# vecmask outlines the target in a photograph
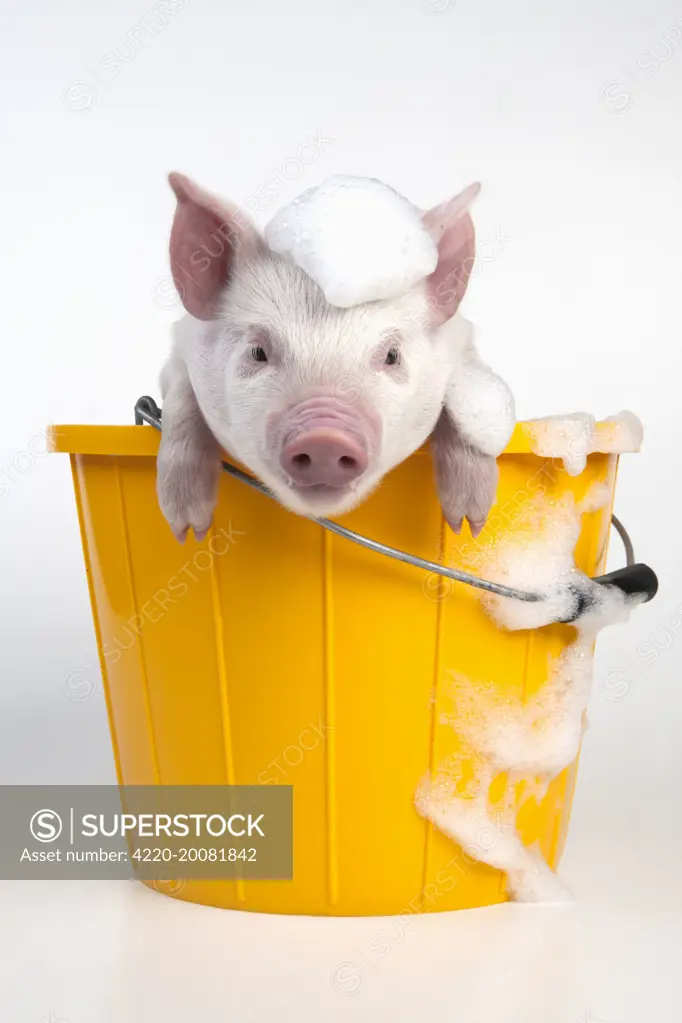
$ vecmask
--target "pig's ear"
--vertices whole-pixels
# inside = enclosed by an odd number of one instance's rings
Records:
[[[220,292],[228,280],[236,261],[257,252],[262,242],[257,231],[249,219],[241,210],[211,195],[182,174],[170,173],[169,182],[177,200],[177,204],[170,239],[170,260],[173,279],[184,306],[191,315],[202,320],[212,319]]]
[[[475,258],[475,238],[474,225],[467,210],[480,191],[480,183],[473,183],[456,196],[425,213],[422,221],[438,245],[438,263],[436,269],[427,279],[428,296],[434,326],[439,326],[454,315],[465,293]]]

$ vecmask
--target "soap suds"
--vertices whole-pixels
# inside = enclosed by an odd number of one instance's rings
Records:
[[[556,500],[543,499],[530,502],[526,511],[526,522],[512,535],[506,535],[492,544],[479,563],[479,570],[484,577],[517,589],[542,595],[541,601],[524,601],[486,593],[482,597],[484,608],[497,624],[510,631],[538,628],[559,621],[570,621],[580,605],[591,608],[580,616],[580,628],[585,633],[593,622],[596,631],[603,626],[627,617],[627,602],[621,590],[596,583],[579,570],[575,564],[573,552],[580,535],[580,517],[601,508],[609,498],[608,486],[594,486],[578,506],[570,494]]]
[[[278,212],[265,228],[265,239],[274,252],[288,256],[320,286],[330,304],[341,308],[398,296],[435,270],[438,259],[437,245],[423,223],[421,211],[397,192],[377,179],[338,175],[329,178],[319,186],[307,190]]]
[[[415,797],[415,804],[418,812],[461,846],[464,855],[506,872],[509,895],[516,901],[566,903],[574,900],[571,893],[547,864],[542,855],[525,846],[504,811],[497,810],[494,818],[489,810],[487,797],[484,792],[473,798],[463,798],[454,793],[445,779],[422,780]]]
[[[584,471],[588,455],[595,452],[612,453],[635,452],[640,450],[643,437],[642,423],[632,412],[624,411],[605,420],[609,427],[598,429],[594,416],[580,412],[561,416],[551,416],[535,420],[527,425],[532,438],[532,449],[534,453],[544,457],[561,459],[569,475],[578,475]]]
[[[524,703],[520,695],[503,694],[491,683],[473,682],[453,675],[451,692],[455,714],[448,721],[463,741],[497,773],[512,772],[522,778],[544,775],[546,784],[576,758],[582,735],[582,717],[588,702],[591,685],[591,640],[579,638],[550,663],[548,681]]]
[[[510,896],[518,901],[566,902],[571,896],[541,856],[527,849],[513,825],[516,786],[524,779],[523,800],[543,798],[549,783],[577,758],[585,726],[585,715],[592,683],[592,654],[596,633],[606,625],[626,619],[633,602],[615,587],[599,587],[575,567],[573,552],[579,536],[581,515],[604,505],[610,495],[607,487],[597,486],[577,505],[571,495],[555,500],[537,497],[527,511],[527,528],[493,542],[481,569],[487,577],[514,587],[542,592],[548,598],[537,605],[484,593],[481,599],[487,612],[501,628],[515,630],[541,627],[571,611],[574,588],[592,587],[593,606],[575,623],[576,639],[549,663],[547,683],[524,700],[521,693],[502,692],[493,682],[474,681],[452,672],[449,680],[454,714],[446,720],[454,729],[463,748],[447,769],[423,780],[416,795],[417,810],[478,860],[506,872]],[[500,804],[491,804],[489,789],[495,777],[507,773],[507,785]],[[490,844],[480,839],[492,829],[496,840]],[[468,763],[470,776],[463,783],[461,765]]]

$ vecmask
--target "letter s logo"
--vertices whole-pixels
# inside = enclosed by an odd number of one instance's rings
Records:
[[[29,827],[32,835],[38,841],[45,843],[53,842],[59,837],[62,831],[62,823],[61,819],[57,813],[48,809],[43,809],[35,813],[31,819]]]

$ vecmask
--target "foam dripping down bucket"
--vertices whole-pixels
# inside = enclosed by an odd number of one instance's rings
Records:
[[[119,782],[123,784],[288,784],[294,790],[294,879],[290,881],[189,881],[171,891],[180,899],[229,908],[281,913],[363,915],[449,910],[501,903],[508,898],[504,873],[477,861],[416,813],[413,796],[422,777],[460,752],[449,684],[451,676],[492,680],[501,694],[524,698],[546,682],[548,658],[557,657],[574,641],[575,629],[563,624],[525,632],[503,632],[486,616],[476,591],[350,543],[224,474],[213,529],[201,543],[177,544],[161,515],[154,490],[159,433],[147,427],[61,426],[52,429],[52,448],[70,455],[94,620]],[[341,522],[354,531],[427,560],[472,566],[491,537],[513,532],[522,506],[542,493],[555,500],[571,493],[579,503],[597,483],[611,496],[603,507],[584,516],[575,555],[578,567],[591,577],[604,572],[618,456],[594,450],[581,476],[568,476],[560,461],[533,455],[532,428],[521,423],[501,458],[498,498],[479,540],[454,535],[442,521],[428,450],[420,450],[390,474],[374,495]],[[519,795],[518,832],[555,869],[564,849],[578,761],[556,777],[540,800]],[[596,427],[608,450],[609,423]],[[491,785],[491,799],[506,786],[502,777]]]

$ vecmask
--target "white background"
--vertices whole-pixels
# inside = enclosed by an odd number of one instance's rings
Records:
[[[481,353],[516,391],[519,418],[586,409],[601,417],[631,407],[645,422],[645,449],[622,459],[616,508],[634,537],[638,556],[661,574],[659,598],[599,640],[594,694],[569,845],[562,869],[581,899],[575,911],[513,908],[419,920],[419,930],[352,998],[333,989],[332,970],[380,926],[376,921],[275,921],[180,906],[132,886],[1,886],[8,913],[0,918],[12,984],[4,998],[13,1020],[97,1023],[104,1020],[264,1018],[278,1005],[286,1018],[456,1019],[564,1023],[591,1018],[609,1023],[677,1020],[681,893],[679,881],[682,668],[682,544],[679,523],[682,340],[680,330],[682,7],[666,0],[516,0],[346,0],[342,2],[177,0],[165,26],[144,0],[94,6],[73,0],[13,5],[3,0],[0,266],[3,298],[2,369],[0,376],[0,594],[0,783],[107,782],[113,771],[67,458],[44,456],[43,428],[50,422],[129,423],[137,396],[154,393],[173,318],[166,249],[174,202],[164,176],[174,168],[240,203],[270,184],[259,222],[303,189],[337,172],[377,175],[426,208],[478,178],[484,185],[475,213],[482,257],[462,311],[478,324]],[[314,162],[296,164],[297,151],[312,135],[324,138]]]

